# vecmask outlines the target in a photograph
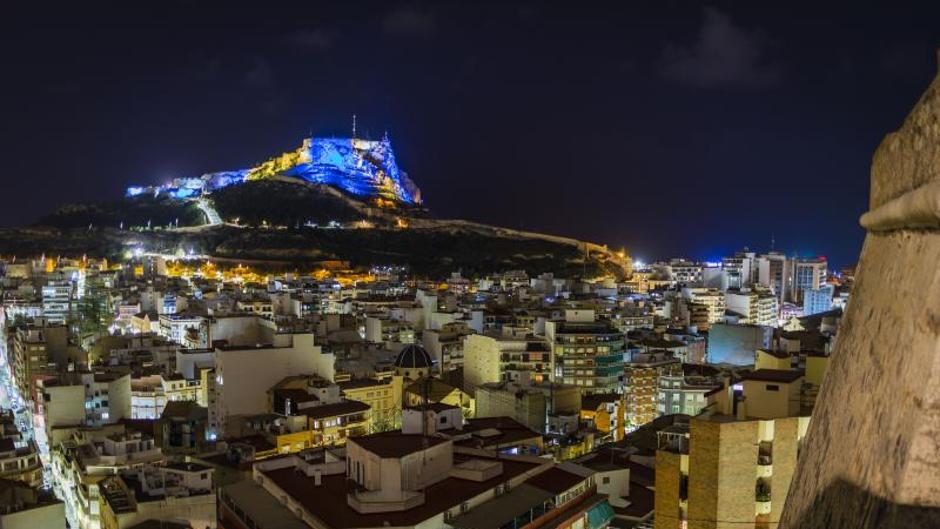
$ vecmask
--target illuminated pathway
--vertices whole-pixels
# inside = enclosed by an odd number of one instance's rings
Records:
[[[218,213],[208,202],[205,198],[199,198],[196,202],[199,208],[206,216],[207,222],[207,226],[214,226],[222,224],[222,219]]]

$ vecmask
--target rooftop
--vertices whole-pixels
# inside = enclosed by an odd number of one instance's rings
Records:
[[[277,469],[265,472],[265,476],[324,522],[328,526],[336,529],[391,526],[400,527],[417,525],[487,490],[495,489],[497,485],[534,469],[539,463],[513,458],[500,458],[504,473],[482,482],[478,482],[449,477],[428,487],[424,491],[426,500],[424,504],[406,511],[374,514],[361,514],[347,505],[347,477],[342,474],[322,476],[322,483],[319,487],[314,484],[314,477],[309,477],[290,468]],[[454,453],[454,461],[457,465],[471,458]],[[256,499],[252,497],[246,501],[252,502]],[[366,436],[379,438],[382,436]]]
[[[560,494],[576,486],[580,483],[585,480],[584,476],[574,474],[557,467],[553,467],[527,480],[526,483],[537,488],[551,493],[555,495]]]
[[[421,410],[425,409],[436,413],[440,413],[444,411],[456,409],[460,409],[459,407],[447,404],[440,402],[434,402],[426,405],[406,406],[405,409],[417,410]]]
[[[442,438],[425,436],[418,434],[404,434],[398,430],[350,438],[349,441],[383,458],[399,458],[417,452],[448,441]]]
[[[371,407],[365,403],[353,400],[348,400],[341,402],[310,407],[299,410],[298,413],[306,416],[311,419],[319,419],[368,411]]]
[[[448,524],[459,529],[491,529],[513,520],[517,517],[526,513],[532,508],[553,497],[551,493],[536,487],[523,483],[506,494],[485,503],[451,520]]]
[[[197,463],[185,463],[181,462],[179,463],[175,463],[167,464],[166,467],[168,469],[185,472],[205,472],[213,470],[210,466]]]
[[[465,420],[463,431],[472,434],[472,438],[456,442],[457,445],[484,448],[502,446],[509,447],[519,442],[542,437],[539,433],[533,430],[509,417],[494,417],[490,418],[475,418]]]
[[[743,380],[747,380],[771,382],[791,383],[796,381],[804,376],[803,371],[789,370],[763,369],[758,369],[743,376]]]
[[[260,486],[250,480],[244,480],[223,488],[223,495],[229,497],[253,520],[261,527],[269,527],[279,529],[309,529],[308,525],[300,520],[286,507],[279,502],[276,498],[269,494]],[[221,507],[220,509],[220,518],[224,517]],[[219,506],[224,505],[220,499]],[[345,507],[345,498],[342,503]]]

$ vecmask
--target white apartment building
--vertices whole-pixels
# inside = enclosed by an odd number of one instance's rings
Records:
[[[314,335],[310,333],[278,333],[273,336],[273,342],[256,346],[227,346],[214,349],[215,372],[208,389],[209,395],[209,438],[225,436],[228,417],[260,414],[267,411],[267,390],[286,377],[293,375],[317,375],[329,381],[334,379],[334,354],[322,352],[321,347],[314,344]]]

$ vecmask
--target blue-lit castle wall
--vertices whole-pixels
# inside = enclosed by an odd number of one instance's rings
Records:
[[[307,182],[334,186],[356,196],[381,198],[417,205],[421,202],[419,189],[398,166],[390,143],[387,138],[380,141],[363,140],[354,138],[312,138],[305,140],[299,149],[281,155],[250,169],[206,174],[199,178],[179,178],[161,186],[142,187],[136,186],[127,189],[128,197],[151,193],[155,195],[165,194],[179,199],[194,198],[217,189],[251,180],[258,180],[276,177],[291,177]]]
[[[292,176],[312,183],[333,185],[357,196],[383,196],[411,204],[419,202],[414,186],[403,172],[398,168],[392,148],[388,141],[370,141],[346,138],[331,138],[329,139],[314,139],[303,146],[306,151],[304,158],[305,162],[298,164],[283,172],[284,176]]]

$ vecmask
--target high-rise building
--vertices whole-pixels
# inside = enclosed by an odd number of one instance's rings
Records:
[[[792,260],[788,259],[784,254],[777,252],[771,252],[757,258],[758,276],[758,283],[771,289],[780,303],[791,300],[789,297],[792,289],[793,273]]]
[[[808,288],[803,291],[803,315],[808,316],[830,310],[833,305],[834,286],[826,284],[818,288]]]
[[[681,289],[680,296],[676,303],[678,308],[675,315],[686,325],[691,326],[703,331],[707,331],[711,325],[722,320],[726,309],[725,293],[713,288],[691,287],[685,287]]]
[[[725,292],[725,303],[728,311],[735,313],[738,317],[738,323],[771,326],[776,326],[778,321],[777,298],[768,290],[735,289]]]
[[[738,252],[732,257],[726,257],[722,259],[722,264],[721,269],[726,276],[727,284],[726,288],[746,288],[753,284],[756,280],[758,271],[757,266],[756,253],[745,250]]]
[[[673,259],[664,267],[671,280],[678,284],[699,284],[702,280],[702,274],[703,266],[699,263],[694,262],[683,259]]]
[[[501,332],[465,335],[463,349],[464,389],[473,395],[477,386],[487,383],[506,382],[538,382],[551,379],[552,357],[552,347],[544,338],[533,335],[526,329],[517,331],[505,327]]]
[[[795,467],[796,456],[809,422],[809,417],[792,417],[769,420],[739,420],[725,415],[702,415],[691,419],[689,424],[670,427],[659,434],[660,442],[656,462],[655,529],[728,529],[745,527],[760,528],[776,527]]]
[[[639,427],[652,421],[658,416],[660,378],[664,376],[682,374],[682,367],[680,361],[670,354],[662,352],[638,353],[631,355],[631,360],[624,363],[625,420],[631,429]]]
[[[65,281],[53,281],[42,287],[43,316],[51,323],[57,323],[64,324],[68,320],[71,309],[72,283]]]
[[[686,424],[676,424],[658,433],[656,464],[655,529],[729,529],[742,527],[773,528],[779,521],[796,464],[797,455],[809,424],[813,399],[805,393],[804,372],[790,369],[757,369],[742,378],[743,398],[737,397],[727,385],[710,395],[708,406]]]
[[[790,301],[797,303],[801,303],[803,299],[803,294],[806,289],[818,289],[825,285],[828,273],[827,266],[827,261],[823,256],[812,260],[798,260],[794,262],[794,276]]]
[[[608,322],[597,319],[593,310],[566,310],[565,321],[552,321],[546,322],[545,334],[553,348],[553,376],[555,381],[572,384],[580,388],[583,394],[604,393],[618,393],[622,391],[623,363],[623,355],[625,348],[624,335]]]
[[[15,383],[21,395],[31,395],[37,377],[54,374],[58,367],[65,368],[68,358],[68,335],[67,328],[62,323],[53,323],[41,318],[37,318],[30,323],[16,327],[13,337],[13,360],[11,364]]]

